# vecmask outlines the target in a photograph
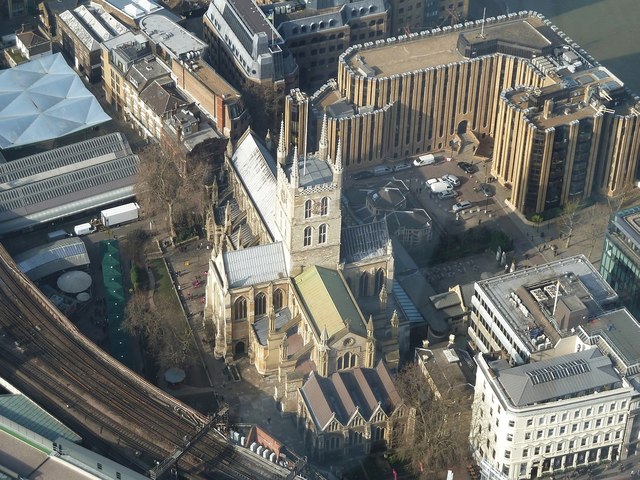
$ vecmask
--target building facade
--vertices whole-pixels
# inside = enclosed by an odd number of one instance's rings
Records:
[[[67,10],[56,15],[56,21],[58,37],[63,50],[73,59],[75,69],[82,75],[86,76],[90,82],[96,82],[102,79],[101,50],[100,44],[117,36],[124,34],[128,31],[126,27],[96,4],[93,4],[89,7],[82,5],[72,10]]]
[[[605,235],[604,246],[600,267],[600,271],[605,280],[614,288],[619,295],[621,302],[636,318],[640,318],[640,207],[636,206],[631,208],[616,212],[611,220],[608,230]]]
[[[330,2],[320,2],[314,0],[304,5],[304,10],[282,15],[275,15],[277,28],[289,49],[295,58],[299,68],[301,85],[306,86],[320,83],[337,76],[338,57],[351,45],[387,38],[389,26],[389,5],[383,0],[368,1],[364,0],[349,2],[345,0],[334,0]]]
[[[470,143],[482,143],[499,148],[491,173],[506,185],[518,187],[517,208],[538,211],[593,192],[616,195],[627,189],[636,176],[640,139],[637,132],[638,110],[635,97],[623,88],[622,83],[599,65],[581,48],[541,16],[522,12],[494,19],[406,35],[348,48],[339,60],[337,81],[327,83],[310,97],[309,118],[287,114],[287,110],[301,103],[297,98],[285,103],[286,130],[299,133],[302,124],[316,125],[325,113],[328,117],[328,139],[331,149],[341,140],[343,147],[343,161],[346,169],[390,161],[402,161],[407,157],[426,152],[453,150]],[[528,131],[531,121],[517,119],[517,113],[504,103],[505,93],[520,86],[527,86],[541,102],[538,107],[544,116],[543,100],[550,99],[556,105],[551,126],[557,126],[557,135],[541,120],[537,132]],[[519,167],[523,162],[507,154],[518,141],[520,150],[535,160],[527,162],[530,168]],[[549,191],[544,183],[550,171],[564,182],[554,182]],[[582,91],[582,99],[569,99],[577,91]]]
[[[296,86],[298,81],[298,68],[293,57],[284,44],[284,40],[258,7],[253,0],[235,0],[231,1],[215,0],[210,5],[203,19],[204,25],[204,37],[209,45],[209,57],[211,65],[233,84],[239,87],[249,82],[270,86],[282,93]]]
[[[497,472],[506,479],[538,478],[542,475],[557,474],[607,461],[626,458],[625,430],[629,428],[635,417],[630,413],[637,408],[637,393],[631,384],[616,371],[610,359],[596,347],[542,361],[514,367],[504,360],[492,360],[482,355],[476,356],[478,365],[474,398],[471,441],[476,457],[485,470]]]

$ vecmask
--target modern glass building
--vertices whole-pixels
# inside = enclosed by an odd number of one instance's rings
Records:
[[[611,221],[605,237],[605,241],[601,263],[601,274],[619,295],[623,304],[636,318],[640,318],[640,205],[617,212]]]

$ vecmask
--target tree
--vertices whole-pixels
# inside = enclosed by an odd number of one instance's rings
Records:
[[[162,212],[166,214],[170,237],[173,241],[176,237],[176,219],[196,215],[201,219],[206,208],[205,197],[207,175],[208,171],[207,166],[204,162],[194,165],[181,175],[175,161],[162,149],[157,144],[153,144],[140,153],[140,164],[136,186],[136,194],[139,199],[152,215]]]
[[[564,204],[560,218],[566,239],[565,248],[569,248],[574,231],[579,222],[580,217],[579,213],[580,205],[580,200],[572,200]]]
[[[167,368],[177,366],[182,367],[194,363],[196,359],[195,343],[190,329],[182,315],[177,315],[168,298],[164,297],[154,297],[154,304],[150,305],[146,294],[142,292],[136,292],[130,297],[125,310],[125,318],[123,322],[123,328],[132,335],[140,335],[145,339],[147,349],[160,368]]]
[[[282,101],[284,97],[284,92],[277,90],[273,85],[262,85],[249,81],[242,88],[243,100],[251,116],[252,122],[252,127],[258,136],[264,138],[268,129],[272,132],[279,131],[279,127],[277,117],[282,108]]]
[[[401,370],[396,379],[396,389],[407,406],[415,409],[414,436],[406,435],[403,428],[394,428],[394,443],[396,452],[402,459],[409,461],[414,471],[423,478],[433,478],[452,466],[463,464],[469,459],[470,399],[465,385],[455,386],[437,396],[428,383],[418,364],[410,364]]]
[[[178,195],[182,181],[174,161],[156,144],[152,144],[139,154],[140,163],[136,185],[136,195],[151,214],[155,214],[161,211],[166,212],[170,236],[173,240],[176,236],[174,226],[174,206],[178,200]]]

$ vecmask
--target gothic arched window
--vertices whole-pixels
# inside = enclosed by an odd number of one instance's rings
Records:
[[[311,217],[312,211],[312,201],[310,200],[306,200],[304,206],[304,218],[306,219]]]
[[[307,226],[304,230],[303,244],[306,248],[306,246],[310,246],[312,243],[312,228]]]
[[[327,224],[322,224],[319,226],[318,233],[318,244],[322,244],[326,243],[327,237]]]
[[[283,291],[280,289],[276,289],[273,294],[273,305],[275,310],[280,310],[283,306]]]
[[[376,271],[375,276],[375,294],[379,294],[385,281],[385,274],[384,269],[380,268]]]
[[[245,297],[240,297],[235,300],[233,310],[233,319],[238,320],[243,319],[247,317],[247,302]]]
[[[329,198],[327,197],[323,197],[321,200],[321,215],[326,215],[328,214],[329,206]]]
[[[260,292],[255,296],[254,301],[254,311],[256,316],[259,315],[264,315],[266,312],[266,295],[262,292]]]

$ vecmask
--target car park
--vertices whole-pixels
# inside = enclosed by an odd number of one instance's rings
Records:
[[[441,192],[438,194],[438,198],[441,199],[453,198],[457,197],[458,194],[459,193],[454,190],[449,190]]]
[[[355,180],[360,180],[370,178],[374,176],[373,172],[372,172],[368,170],[365,170],[357,172],[351,177]]]
[[[450,174],[446,174],[441,177],[441,180],[447,183],[448,183],[454,187],[456,187],[460,185],[460,180],[457,176]]]
[[[462,211],[471,207],[472,205],[470,201],[464,200],[453,205],[452,209],[453,213],[458,213]]]
[[[409,169],[411,168],[411,164],[404,162],[397,164],[393,167],[395,172],[396,172]]]
[[[462,162],[458,162],[458,167],[465,172],[465,173],[470,174],[474,173],[476,171],[474,165],[468,162],[460,161]]]

